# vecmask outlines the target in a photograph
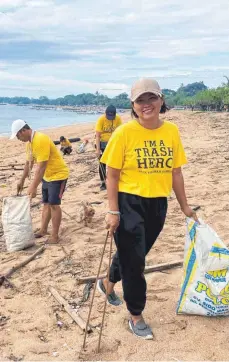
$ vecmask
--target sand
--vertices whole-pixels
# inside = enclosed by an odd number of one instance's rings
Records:
[[[57,246],[49,246],[41,256],[10,277],[16,288],[1,287],[0,310],[0,360],[60,361],[87,360],[134,360],[169,361],[229,360],[229,331],[227,318],[206,318],[198,316],[176,316],[176,306],[179,298],[182,275],[182,268],[149,274],[146,278],[148,283],[147,302],[144,316],[153,329],[155,337],[154,341],[143,341],[133,336],[128,330],[128,314],[124,304],[118,308],[108,305],[100,354],[95,354],[99,334],[96,329],[88,338],[86,351],[82,351],[83,333],[49,293],[48,286],[54,286],[66,300],[74,306],[81,300],[84,286],[78,284],[78,278],[96,273],[106,233],[104,218],[107,206],[106,191],[100,192],[99,188],[98,165],[91,142],[85,153],[78,155],[75,151],[78,144],[74,143],[74,154],[65,158],[71,170],[71,174],[63,201],[63,210],[71,216],[64,214],[61,229],[61,244]],[[229,131],[228,126],[229,118],[228,114],[169,111],[165,117],[179,126],[189,162],[184,168],[184,173],[187,195],[191,206],[201,205],[199,215],[217,231],[224,242],[229,244],[229,170],[228,151]],[[183,253],[185,238],[185,219],[173,194],[169,199],[169,207],[166,225],[157,242],[147,257],[147,265],[170,262],[183,259]],[[6,139],[1,139],[0,166],[17,163],[20,168],[24,161],[24,145],[16,140],[12,142]],[[6,252],[0,224],[0,274],[33,253],[44,240],[39,240],[36,246],[24,251],[13,253]],[[46,131],[54,140],[63,134],[69,137],[88,137],[93,141],[93,125],[79,125]],[[9,170],[0,172],[0,193],[2,197],[15,194],[17,180],[22,172]],[[87,226],[77,220],[81,201],[101,202],[93,205],[95,213],[91,223]],[[91,323],[94,327],[100,325],[103,307],[103,298],[97,291]],[[39,228],[41,209],[39,205],[32,208],[33,228]],[[82,317],[86,320],[92,293],[89,300],[81,305],[79,311]],[[101,269],[105,272],[108,262],[108,249]],[[116,291],[122,296],[122,288],[119,284]],[[40,200],[40,188],[39,193],[33,204]],[[62,326],[58,326],[57,321],[62,321]]]

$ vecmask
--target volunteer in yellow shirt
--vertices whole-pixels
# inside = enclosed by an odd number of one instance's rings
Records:
[[[19,119],[13,122],[11,139],[16,137],[21,141],[26,143],[26,149],[27,159],[21,179],[17,186],[17,193],[20,194],[22,192],[25,180],[29,176],[34,163],[37,164],[34,177],[28,189],[27,194],[32,198],[36,197],[38,185],[42,182],[42,200],[44,204],[42,214],[41,228],[35,235],[36,238],[46,236],[49,222],[52,220],[52,233],[50,237],[45,243],[54,244],[58,243],[58,237],[61,220],[61,209],[60,207],[62,196],[64,192],[69,174],[69,170],[59,151],[50,138],[46,135],[37,131],[33,131],[25,121]]]
[[[63,153],[64,155],[69,154],[71,154],[72,150],[72,146],[69,140],[67,140],[69,139],[63,136],[61,136],[60,139],[60,144],[61,148],[60,149]]]
[[[167,198],[173,189],[182,211],[188,217],[193,217],[198,222],[195,212],[188,205],[185,193],[184,182],[181,167],[187,162],[177,126],[170,122],[159,119],[159,112],[164,113],[167,109],[162,92],[157,82],[152,79],[141,79],[132,86],[131,96],[133,120],[119,127],[113,134],[100,161],[108,166],[107,177],[107,187],[109,207],[106,219],[110,234],[114,234],[117,250],[112,263],[110,273],[110,280],[105,279],[98,281],[97,288],[104,294],[108,288],[108,303],[119,306],[122,302],[114,291],[114,287],[117,282],[122,280],[125,302],[130,313],[129,326],[130,330],[137,336],[144,339],[153,339],[151,327],[145,323],[142,315],[146,301],[146,282],[144,277],[145,257],[152,247],[163,228],[166,217],[167,207]]]
[[[122,122],[120,116],[116,114],[116,108],[112,105],[111,105],[106,108],[105,114],[100,117],[97,121],[95,129],[96,133],[96,154],[99,159],[100,159],[103,153],[112,134],[116,128],[122,124]],[[100,189],[105,191],[106,187],[106,166],[105,164],[100,162],[99,171],[99,172],[101,183]]]

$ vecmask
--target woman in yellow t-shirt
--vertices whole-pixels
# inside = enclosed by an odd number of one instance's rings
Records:
[[[110,234],[114,234],[117,250],[111,265],[110,280],[105,279],[98,281],[97,288],[104,294],[108,288],[108,302],[118,307],[122,302],[114,291],[114,286],[118,281],[122,281],[125,302],[130,313],[129,326],[131,331],[136,335],[144,339],[153,339],[152,329],[145,323],[142,314],[146,301],[146,282],[144,277],[145,257],[152,247],[163,228],[166,217],[167,207],[167,198],[173,189],[182,211],[188,217],[192,217],[198,222],[196,214],[188,205],[185,193],[184,182],[181,167],[187,162],[177,126],[170,122],[159,119],[159,112],[164,113],[167,109],[162,92],[157,82],[152,79],[141,79],[132,86],[131,96],[133,120],[119,127],[113,134],[100,161],[107,165],[107,185],[109,208],[106,219]]]
[[[112,134],[116,128],[122,124],[122,122],[120,116],[116,114],[116,108],[112,105],[111,105],[106,108],[105,114],[103,115],[97,120],[95,129],[96,133],[95,138],[96,136],[95,142],[96,140],[96,154],[99,159],[100,159],[103,153]],[[106,166],[105,164],[100,162],[99,171],[99,172],[101,183],[100,189],[105,191],[106,187]]]

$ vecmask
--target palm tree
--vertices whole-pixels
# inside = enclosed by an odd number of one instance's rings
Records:
[[[226,78],[227,82],[222,84],[224,85],[222,86],[226,86],[229,87],[229,78],[228,77],[224,75],[223,77]]]

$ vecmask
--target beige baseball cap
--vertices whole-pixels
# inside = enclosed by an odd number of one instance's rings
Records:
[[[133,84],[131,91],[131,97],[130,97],[132,102],[136,101],[136,99],[145,93],[152,93],[162,97],[162,91],[157,81],[151,78],[142,78],[137,81],[137,82]]]

